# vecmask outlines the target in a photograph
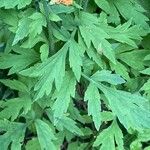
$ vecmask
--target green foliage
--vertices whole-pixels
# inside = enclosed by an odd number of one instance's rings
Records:
[[[149,19],[150,15],[149,0],[95,0],[91,1],[85,0],[74,0],[71,5],[66,5],[62,0],[61,4],[54,0],[50,2],[47,0],[0,0],[0,104],[0,150],[55,150],[59,149],[66,150],[99,150],[150,150],[150,81],[149,77],[150,73],[150,44],[149,46],[150,34]]]
[[[85,93],[85,95],[84,99],[87,100],[88,100],[88,114],[93,116],[93,120],[96,128],[98,131],[101,124],[101,113],[100,115],[101,107],[100,96],[99,92],[97,88],[94,84],[90,83],[90,84],[87,89]]]
[[[41,120],[39,119],[38,118],[35,122],[36,130],[37,128],[37,133],[40,145],[41,145],[41,149],[43,149],[50,150],[50,149],[54,150],[56,149],[54,144],[53,144],[52,140],[55,140],[56,139],[51,129],[48,124],[47,124]]]
[[[67,72],[65,76],[64,80],[60,89],[60,90],[55,92],[54,95],[55,95],[54,98],[55,99],[57,100],[55,101],[53,107],[52,105],[52,109],[54,110],[54,117],[56,118],[60,118],[62,117],[64,113],[66,113],[69,106],[70,100],[71,102],[71,97],[75,97],[75,88],[76,82],[75,78],[71,72]]]
[[[115,146],[115,141],[117,145],[117,148],[121,150],[121,149],[123,150],[124,149],[123,146],[123,136],[122,132],[117,124],[117,123],[115,120],[111,125],[111,126],[106,129],[105,129],[101,132],[100,133],[97,137],[95,143],[94,141],[94,146],[98,146],[102,144],[101,149],[104,150],[110,150],[110,149],[114,150],[116,149]],[[109,145],[108,143],[109,140]]]
[[[7,150],[10,144],[11,144],[11,149],[14,150],[21,150],[21,142],[23,142],[25,133],[26,125],[22,123],[8,122],[10,121],[5,120],[1,120],[0,123],[0,131],[3,133],[4,131],[4,134],[1,135],[0,138],[1,149],[6,150]]]
[[[18,116],[19,115],[26,114],[31,108],[31,100],[30,98],[26,96],[22,97],[20,95],[20,97],[12,99],[8,101],[4,102],[1,104],[1,108],[3,108],[3,109],[0,113],[0,118],[11,119],[13,122]],[[20,112],[23,108],[23,112],[21,114]]]

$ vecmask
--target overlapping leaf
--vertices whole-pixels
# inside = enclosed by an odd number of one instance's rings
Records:
[[[36,62],[37,60],[38,62],[38,55],[34,50],[24,49],[16,47],[14,48],[14,52],[16,52],[16,54],[8,53],[10,54],[0,54],[0,69],[4,69],[11,68],[9,71],[9,74],[17,73],[22,70],[29,66],[30,65]]]
[[[5,150],[9,149],[16,150],[26,149],[31,150],[35,149],[40,150],[66,149],[70,150],[79,149],[122,150],[130,148],[131,150],[140,149],[148,150],[143,146],[148,145],[149,135],[150,113],[149,106],[150,90],[149,86],[150,82],[149,77],[150,73],[149,34],[150,32],[148,23],[149,11],[149,0],[105,0],[83,1],[79,3],[75,0],[72,5],[67,6],[63,4],[55,4],[47,0],[0,0],[0,95],[0,125],[0,149]],[[9,122],[5,120],[17,121],[26,123]],[[50,48],[52,43],[53,49]],[[127,140],[133,137],[133,139]]]
[[[56,89],[59,90],[61,87],[65,73],[65,66],[66,60],[65,62],[67,52],[68,52],[69,49],[69,56],[70,66],[71,66],[76,77],[79,81],[81,74],[82,56],[79,47],[75,41],[69,40],[61,49],[60,51],[42,63],[23,71],[20,73],[23,75],[31,77],[40,77],[40,79],[35,86],[35,91],[38,91],[37,95],[37,99],[45,95],[43,94],[49,95],[51,91],[53,82],[55,82]],[[76,48],[78,49],[74,49],[74,45],[78,46]],[[77,62],[76,60],[77,58]]]
[[[65,74],[65,61],[68,48],[67,44],[66,46],[65,44],[62,49],[57,53],[42,63],[38,64],[37,65],[25,70],[21,72],[22,75],[32,77],[39,77],[39,81],[36,84],[34,89],[38,92],[37,93],[36,99],[40,98],[46,94],[47,95],[49,95],[52,89],[52,85],[54,81],[55,83],[56,88],[58,91],[61,87],[63,80],[63,78]]]
[[[88,99],[88,114],[91,115],[92,115],[95,126],[98,131],[101,124],[101,120],[102,122],[100,111],[101,111],[101,107],[100,94],[97,87],[92,83],[90,83],[85,93],[85,97],[83,98],[87,101]]]
[[[102,131],[98,136],[96,139],[95,143],[94,141],[94,146],[101,146],[100,149],[101,150],[116,150],[116,145],[117,143],[117,148],[121,150],[124,150],[123,145],[124,145],[123,142],[123,134],[118,125],[116,121],[115,121],[111,124],[112,125]],[[109,144],[108,142],[109,140]]]
[[[26,85],[18,80],[12,80],[6,79],[8,80],[3,79],[3,81],[1,78],[0,82],[4,84],[6,86],[14,90],[20,91],[23,92],[28,92],[28,89]]]
[[[132,22],[132,20],[129,20],[129,21],[121,25],[119,25],[115,28],[114,28],[110,26],[102,25],[102,26],[108,34],[109,34],[110,38],[120,42],[123,43],[130,45],[133,47],[137,47],[137,45],[135,41],[136,40],[141,41],[142,37],[143,36],[145,35],[145,31],[140,28],[141,27],[137,25],[131,26]]]
[[[36,36],[42,32],[42,27],[45,26],[46,26],[46,20],[43,14],[37,12],[33,13],[32,14],[32,10],[30,13],[30,10],[26,12],[19,21],[18,26],[15,37],[13,43],[13,45],[17,44],[18,42],[29,35],[31,39],[35,38]]]
[[[110,106],[112,110],[117,116],[122,124],[127,128],[125,129],[129,129],[131,128],[136,130],[141,131],[147,128],[149,128],[150,118],[150,112],[147,108],[146,106],[147,100],[143,97],[139,95],[133,94],[123,91],[116,90],[109,88],[102,88],[101,86],[101,89],[104,93],[109,102]]]
[[[3,109],[0,112],[0,118],[3,119],[11,119],[12,121],[16,119],[19,116],[27,113],[31,108],[31,104],[32,104],[31,100],[29,96],[23,96],[25,97],[20,97],[8,100],[7,101],[2,103],[0,107]]]
[[[15,8],[13,7],[18,6],[18,9],[20,9],[24,7],[25,7],[25,6],[30,4],[32,0],[25,0],[27,1],[21,0],[1,0],[0,3],[0,7],[5,7],[6,9]]]
[[[81,135],[79,136],[83,135],[82,131],[81,130],[77,125],[76,127],[76,122],[70,118],[65,116],[65,114],[63,117],[59,119],[56,125],[58,125],[58,127],[62,128],[63,131],[63,127],[64,128],[72,133],[76,134],[77,135]]]
[[[24,139],[26,127],[26,125],[22,123],[15,123],[14,121],[14,123],[4,120],[6,121],[0,120],[0,132],[6,132],[2,135],[0,135],[0,141],[1,149],[6,150],[8,150],[9,146],[10,145],[11,145],[11,149],[14,150],[21,150],[21,146]]]
[[[98,75],[95,79],[94,75],[93,75],[90,80],[90,82],[93,82],[104,94],[107,99],[108,99],[110,107],[114,114],[118,117],[120,121],[126,128],[126,129],[130,129],[131,128],[140,131],[144,130],[145,128],[149,128],[150,118],[150,111],[147,109],[146,104],[148,102],[145,98],[141,96],[136,94],[132,94],[128,92],[123,91],[114,89],[106,86],[99,82],[104,81],[109,83],[113,83],[114,81],[113,77],[109,79],[111,80],[108,80],[104,78],[104,80],[100,78],[98,78]],[[115,81],[117,82],[115,83],[119,84],[122,82],[118,81],[122,78],[119,79]],[[117,78],[117,74],[112,76],[116,76]],[[111,77],[111,74],[110,76]]]
[[[72,69],[78,81],[80,80],[81,74],[81,70],[82,62],[83,52],[85,52],[80,49],[82,49],[75,40],[70,40],[69,43],[69,56],[70,66]]]
[[[136,70],[143,70],[144,68],[144,59],[147,54],[149,54],[149,51],[145,50],[135,50],[133,51],[119,54],[118,57],[118,58],[127,64],[131,67]]]
[[[56,138],[52,130],[49,126],[48,124],[43,121],[39,119],[38,118],[35,122],[35,124],[37,132],[39,142],[42,150],[56,150],[56,148],[53,142],[53,140],[56,140]]]
[[[68,109],[71,98],[72,97],[76,96],[75,95],[75,88],[76,82],[75,78],[71,72],[67,72],[64,78],[64,80],[60,89],[61,90],[56,91],[54,99],[55,97],[56,99],[56,101],[54,103],[53,107],[52,107],[54,111],[54,117],[56,118],[60,118],[62,117],[65,112],[66,114],[67,109]]]
[[[32,149],[40,150],[40,145],[38,139],[39,138],[33,138],[27,142],[26,146],[26,150],[34,150]]]
[[[120,76],[116,74],[112,74],[111,71],[105,70],[101,70],[103,71],[97,71],[94,75],[93,74],[91,78],[94,80],[98,82],[106,82],[111,84],[116,85],[120,84],[125,83],[125,80],[120,77]]]
[[[87,49],[91,48],[91,44],[93,44],[95,48],[100,55],[104,54],[109,60],[115,64],[116,62],[115,58],[114,51],[111,44],[108,41],[108,39],[113,39],[122,43],[125,43],[134,47],[137,47],[137,43],[136,45],[135,41],[136,40],[140,41],[142,39],[141,36],[145,35],[145,32],[139,26],[135,25],[136,26],[131,26],[132,22],[132,20],[130,20],[122,25],[120,25],[115,28],[103,23],[100,23],[97,17],[91,14],[87,13],[83,13],[80,15],[82,23],[79,27],[81,35],[83,38],[87,47]],[[90,50],[87,51],[89,55],[89,52]],[[90,52],[90,54],[94,54],[92,53]],[[93,55],[90,57],[94,57]],[[89,20],[94,20],[92,21]]]
[[[115,23],[115,24],[119,24],[120,22],[120,18],[119,14],[120,14],[127,20],[131,19],[132,18],[134,23],[143,26],[144,28],[148,28],[148,24],[147,21],[149,20],[147,16],[144,13],[147,11],[140,5],[139,4],[137,0],[131,1],[133,0],[126,1],[122,0],[114,1],[105,0],[101,1],[95,0],[96,4],[107,13],[110,15],[108,18],[109,21]]]
[[[93,44],[97,51],[99,50],[97,49],[101,49],[103,50],[103,54],[114,63],[115,63],[115,56],[112,48],[110,43],[105,39],[108,39],[110,37],[105,31],[104,29],[99,26],[97,17],[91,14],[87,13],[81,13],[81,14],[80,18],[82,23],[81,26],[79,26],[80,31],[83,38],[86,44],[87,48],[90,48],[91,44],[93,43]]]

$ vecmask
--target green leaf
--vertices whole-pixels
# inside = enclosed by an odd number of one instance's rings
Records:
[[[69,104],[68,112],[70,115],[70,117],[71,115],[73,120],[77,120],[82,123],[85,124],[85,120],[82,115],[81,115],[79,110],[77,109],[79,108],[76,108],[73,102],[74,101],[70,101],[70,106]]]
[[[45,34],[42,32],[41,34],[36,36],[37,37],[33,37],[31,33],[29,36],[29,38],[24,41],[21,46],[22,48],[26,48],[30,49],[34,47],[37,43],[41,42],[46,43],[48,43],[48,39],[47,41]]]
[[[142,29],[138,26],[137,25],[131,26],[131,21],[133,20],[129,20],[129,21],[125,23],[122,25],[120,25],[113,29],[113,28],[111,29],[109,34],[111,38],[116,39],[114,40],[118,41],[122,43],[125,43],[134,47],[137,47],[137,43],[136,45],[135,40],[139,40],[139,42],[142,38],[140,37],[143,36],[144,33]]]
[[[17,0],[18,2],[18,9],[20,9],[26,6],[27,5],[28,5],[33,1],[31,0],[25,0],[27,1],[21,0]]]
[[[25,7],[25,6],[30,4],[32,0],[1,0],[0,5],[0,7],[5,7],[5,9],[8,9],[13,8],[18,5],[18,9],[20,9],[24,7]]]
[[[98,52],[102,52],[102,54],[104,54],[112,63],[116,64],[116,61],[114,51],[111,44],[106,40],[104,39],[102,40],[101,41],[101,42],[97,50]]]
[[[44,15],[38,12],[34,13],[30,16],[28,17],[32,20],[30,25],[29,26],[29,33],[34,37],[36,37],[36,35],[41,33],[42,32],[42,28],[43,26],[46,27],[46,23],[47,25],[46,20],[46,19]]]
[[[141,96],[136,94],[132,94],[128,92],[117,90],[110,88],[102,86],[100,88],[104,93],[109,102],[110,107],[115,115],[119,118],[120,122],[124,125],[127,130],[131,128],[135,130],[141,131],[145,129],[145,128],[149,128],[150,120],[150,112],[146,107],[146,103],[148,102],[145,98]]]
[[[82,57],[83,55],[81,49],[80,51],[81,47],[73,40],[70,40],[69,43],[69,56],[70,66],[72,69],[75,75],[77,80],[79,81],[81,76],[81,71],[82,61]]]
[[[41,148],[41,150],[56,150],[56,148],[54,144],[53,145],[53,140],[57,140],[56,139],[53,133],[53,132],[49,126],[48,124],[43,121],[39,119],[36,119],[35,124],[37,132],[38,138]]]
[[[149,77],[150,73],[150,48],[149,44],[150,36],[149,19],[150,15],[149,0],[73,0],[71,5],[64,4],[68,1],[60,0],[0,0],[0,150],[19,150],[23,149],[32,150],[60,150],[58,149],[79,150],[104,150],[145,149],[149,145],[150,127],[150,81]]]
[[[94,46],[97,51],[101,51],[98,49],[102,49],[103,53],[108,59],[114,63],[115,63],[115,56],[112,48],[110,43],[106,40],[107,38],[108,40],[109,36],[105,31],[105,30],[98,25],[98,19],[93,16],[92,14],[86,13],[81,13],[81,14],[80,18],[82,22],[83,22],[79,28],[80,30],[80,32],[86,44],[87,48],[90,48],[91,44],[93,43]],[[92,22],[86,21],[86,19],[89,20],[89,18],[94,20],[90,21]]]
[[[111,23],[113,23],[117,25],[120,24],[121,18],[120,20],[120,15],[114,3],[112,2],[114,1],[109,1],[110,8],[111,8],[109,13],[107,14],[109,14],[108,18],[108,22]],[[102,9],[103,9],[103,8],[102,7]]]
[[[82,136],[83,134],[79,127],[76,126],[76,122],[70,118],[65,116],[66,115],[63,116],[59,119],[58,120],[56,126],[58,125],[61,126],[66,129],[72,133]]]
[[[57,22],[62,20],[58,15],[54,13],[50,13],[49,18],[52,22],[53,21]]]
[[[50,11],[56,14],[67,13],[67,14],[75,11],[75,8],[72,6],[69,7],[65,5],[59,4],[60,5],[54,4],[56,5],[50,5]]]
[[[102,121],[109,121],[114,120],[115,116],[112,112],[108,111],[105,111],[101,112]]]
[[[49,51],[49,46],[46,44],[44,44],[40,47],[41,59],[42,62],[48,59]]]
[[[129,74],[127,69],[123,64],[118,61],[117,60],[116,64],[111,63],[110,65],[111,65],[112,72],[113,71],[117,72],[115,73],[123,77],[124,79],[129,80],[130,79]]]
[[[89,26],[93,25],[92,26],[98,25],[99,20],[98,20],[97,16],[87,12],[81,12],[79,17],[81,18],[79,18],[81,21],[81,25],[84,26],[91,25]],[[105,34],[103,35],[107,35],[106,36],[108,35],[104,33],[106,32],[101,32]],[[100,31],[102,31],[101,29]]]
[[[141,71],[139,71],[143,74],[150,75],[150,68],[147,68]]]
[[[103,64],[102,59],[100,54],[96,52],[96,51],[92,46],[91,48],[87,48],[86,51],[90,59],[91,57],[95,63],[96,62],[101,68],[103,68]]]
[[[136,140],[132,142],[130,146],[130,150],[141,150],[142,148],[142,143],[138,140]]]
[[[83,38],[88,48],[90,48],[91,44],[91,42],[93,43],[95,48],[98,49],[99,44],[101,43],[102,39],[107,38],[109,37],[105,31],[104,31],[100,28],[94,25],[89,26],[85,25],[81,25],[83,26],[80,26],[80,31]],[[102,36],[97,36],[100,35]]]
[[[132,51],[119,54],[118,57],[118,58],[127,64],[131,67],[136,70],[143,70],[144,68],[144,60],[145,56],[150,52],[147,50],[136,50]]]
[[[29,29],[30,19],[28,18],[24,18],[26,17],[22,18],[23,19],[19,20],[18,26],[18,29],[17,29],[15,37],[13,43],[13,45],[17,44],[19,41],[26,37],[27,37],[27,36],[29,33]]]
[[[14,48],[14,52],[16,52],[16,54],[11,53],[9,54],[0,54],[0,69],[4,69],[11,68],[9,71],[9,74],[17,73],[22,70],[29,66],[30,65],[34,63],[38,60],[38,55],[34,50],[30,49],[31,50],[27,49],[24,49],[16,47]]]
[[[101,37],[98,35],[95,34],[101,34],[99,35],[103,36],[103,32],[102,34],[103,31],[98,31],[98,30],[102,30],[101,29],[96,27],[97,28],[97,31],[96,30],[94,31],[93,32],[94,28],[94,27],[91,27],[91,30],[90,27],[80,27],[80,31],[82,36],[83,37],[86,44],[89,49],[91,45],[91,42],[93,42],[94,46],[98,52],[99,51],[101,50],[99,49],[103,49],[100,51],[102,51],[104,55],[114,63],[115,63],[115,57],[112,47],[111,49],[111,45],[107,40],[103,39],[105,37]],[[99,39],[96,38],[98,37]]]
[[[150,8],[149,10],[150,6],[149,0],[138,0],[138,2],[140,5],[138,6],[142,5],[142,6],[146,11],[147,16],[148,15],[149,18],[150,14]]]
[[[15,10],[11,9],[12,10],[7,11],[9,10],[0,10],[0,17],[4,23],[8,25],[9,26],[8,29],[14,33],[14,31],[15,33],[18,25],[19,17],[18,19],[18,14]],[[13,40],[12,38],[11,41]]]
[[[25,75],[23,76],[35,77],[39,77],[39,81],[36,84],[34,90],[37,91],[37,96],[36,94],[35,100],[36,100],[44,96],[45,94],[48,95],[51,93],[53,83],[55,80],[55,85],[57,90],[59,90],[61,87],[63,80],[63,78],[65,74],[65,60],[68,48],[68,46],[67,44],[63,46],[61,50],[51,57],[49,58],[45,61],[30,68],[20,72],[20,74]]]
[[[149,128],[150,118],[150,112],[147,108],[146,105],[148,104],[148,100],[141,96],[136,94],[132,94],[128,92],[123,91],[114,89],[106,86],[99,82],[99,78],[89,78],[85,75],[83,73],[83,76],[91,82],[95,84],[104,94],[107,99],[108,99],[109,105],[113,113],[118,117],[120,122],[124,125],[127,130],[132,129],[137,130],[140,132],[147,128]]]
[[[86,50],[86,52],[90,59],[91,59],[95,62],[102,68],[103,68],[103,64],[102,59],[100,54],[103,54],[98,52],[97,52],[95,48],[92,46],[89,48],[87,48],[83,38],[82,37],[80,33],[78,33],[78,44],[82,47],[83,51],[83,54]],[[84,60],[85,60],[85,59],[83,56]]]
[[[150,146],[149,146],[145,148],[143,149],[145,150],[150,150]]]
[[[100,110],[101,112],[101,107],[100,94],[97,87],[92,83],[90,83],[85,93],[85,98],[84,96],[85,101],[88,101],[88,115],[92,115],[95,126],[97,130],[99,130],[101,123],[102,119],[101,118]]]
[[[141,41],[142,37],[146,35],[145,31],[140,27],[137,25],[135,25],[131,26],[132,22],[132,20],[129,20],[129,21],[121,25],[121,24],[119,25],[115,28],[111,26],[107,26],[109,25],[102,23],[104,24],[100,24],[100,27],[104,29],[102,30],[106,30],[105,31],[110,37],[110,39],[113,39],[122,43],[125,43],[132,46],[132,47],[137,48],[137,44],[135,40],[140,41]]]
[[[59,28],[58,27],[53,25],[53,29],[52,30],[54,37],[55,37],[60,40],[63,41],[68,41],[70,38],[70,33],[62,26],[63,27]]]
[[[119,14],[117,9],[116,6],[115,6],[113,1],[104,0],[98,1],[100,0],[95,0],[95,2],[99,8],[100,8],[108,14],[110,15],[107,17],[109,23],[113,23],[117,25],[120,23],[120,14]]]
[[[72,96],[73,98],[75,95],[75,88],[76,82],[75,78],[71,72],[66,72],[66,74],[64,78],[64,80],[60,89],[60,90],[55,92],[55,97],[53,98],[56,98],[56,102],[55,100],[54,104],[52,108],[54,111],[54,116],[57,120],[57,118],[61,118],[62,117],[64,113],[66,113],[69,106],[69,104]]]
[[[6,120],[0,120],[0,132],[6,132],[2,135],[0,135],[0,141],[1,149],[4,150],[8,150],[9,145],[11,144],[11,149],[14,150],[21,150],[21,145],[22,145],[21,143],[23,142],[26,128],[26,125],[22,123],[10,122]]]
[[[4,109],[0,111],[0,118],[3,119],[11,119],[11,121],[13,121],[19,116],[24,115],[22,114],[27,114],[30,109],[31,109],[31,105],[32,103],[30,97],[26,96],[22,97],[20,97],[8,100],[7,101],[2,103],[1,105],[1,109],[2,108]]]
[[[43,26],[46,27],[46,20],[43,14],[42,14],[38,12],[32,13],[32,11],[30,12],[26,12],[19,21],[18,25],[18,29],[17,29],[15,37],[13,43],[13,45],[17,44],[18,42],[28,36],[28,35],[32,37],[33,38],[37,37],[36,36],[42,32],[42,28]]]
[[[118,125],[116,121],[112,121],[114,122],[107,128],[102,131],[97,137],[95,143],[94,141],[94,146],[97,147],[97,146],[101,146],[100,149],[101,150],[116,150],[116,143],[118,148],[118,149],[123,150],[124,150],[123,145],[124,145],[123,142],[123,135],[121,130]],[[109,144],[108,142],[109,140]]]
[[[93,74],[91,78],[96,81],[100,82],[104,82],[103,81],[111,84],[116,85],[120,84],[125,83],[125,80],[120,77],[119,75],[115,74],[111,74],[111,71],[105,70],[101,70],[103,71],[97,71],[94,75]]]
[[[15,90],[23,92],[28,92],[28,89],[26,85],[20,81],[18,80],[14,80],[4,79],[2,80],[1,78],[0,82],[6,86],[14,90]]]
[[[103,0],[99,1],[100,0],[95,0],[95,3],[106,12],[109,13],[111,8],[108,1],[107,0]]]
[[[150,41],[150,34],[147,35],[146,37],[143,38],[142,43],[141,43],[144,49],[150,49],[149,41]],[[150,13],[149,13],[150,14]],[[150,58],[150,57],[149,57]],[[150,60],[150,59],[149,60]]]
[[[37,150],[42,150],[40,149],[40,145],[38,139],[39,138],[33,138],[27,142],[26,146],[26,150],[34,150],[32,149]]]
[[[127,20],[129,20],[131,17],[133,21],[135,24],[138,24],[144,27],[144,28],[148,28],[147,20],[148,21],[149,21],[148,17],[143,13],[146,12],[142,6],[137,3],[139,2],[135,1],[134,0],[134,4],[133,6],[133,1],[131,0],[127,1],[121,0],[117,1],[114,1],[114,3],[117,8],[122,16]]]
[[[146,142],[150,141],[150,129],[147,129],[145,130],[141,133],[138,134],[138,140],[142,142]]]
[[[150,90],[150,78],[141,88],[141,90],[147,91]]]
[[[130,0],[126,1],[122,0],[116,1],[103,0],[102,2],[99,2],[96,0],[95,1],[100,8],[104,10],[104,11],[110,15],[108,18],[110,22],[117,24],[121,23],[120,22],[120,18],[119,13],[121,14],[124,19],[129,20],[132,18],[132,21],[136,24],[140,25],[145,28],[148,28],[148,23],[146,22],[150,20],[148,18],[144,13],[147,11],[140,5],[139,5],[138,1],[134,0],[136,1]]]

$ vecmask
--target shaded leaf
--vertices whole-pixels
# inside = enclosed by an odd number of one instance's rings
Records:
[[[17,73],[22,70],[29,66],[30,65],[38,61],[39,57],[37,53],[33,50],[18,48],[14,48],[14,52],[15,50],[16,54],[11,53],[9,54],[0,54],[0,69],[4,69],[11,68],[9,71],[9,74],[12,74]]]
[[[27,114],[30,109],[31,109],[31,105],[32,103],[30,97],[26,96],[22,97],[20,97],[8,100],[7,101],[2,103],[1,105],[1,109],[2,108],[4,109],[0,111],[0,118],[3,119],[11,119],[11,121],[13,121],[19,116],[24,115],[22,114]]]
[[[37,91],[37,95],[36,95],[35,99],[38,99],[45,95],[45,94],[48,95],[51,93],[53,82],[55,82],[56,89],[59,90],[61,87],[63,80],[63,78],[65,74],[65,60],[68,48],[67,44],[66,46],[65,44],[62,49],[54,55],[53,56],[49,58],[45,61],[21,72],[19,73],[25,76],[34,77],[39,77],[39,81],[36,84],[34,90]]]
[[[0,120],[0,132],[6,132],[2,135],[0,135],[0,141],[1,149],[6,150],[8,150],[9,145],[11,144],[11,149],[14,150],[21,150],[21,145],[22,145],[21,143],[23,142],[26,128],[26,125],[22,123],[17,123],[15,122],[13,123],[6,120],[2,121],[4,120]]]
[[[54,135],[53,132],[49,126],[48,124],[43,121],[39,119],[38,118],[35,122],[35,124],[37,132],[38,138],[40,145],[41,149],[44,150],[56,150],[56,148],[53,142],[53,140],[57,140],[56,139]]]

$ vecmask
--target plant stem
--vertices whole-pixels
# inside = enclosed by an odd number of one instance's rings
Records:
[[[49,8],[47,4],[46,0],[42,0],[43,6],[45,13],[46,20],[47,22],[48,36],[49,46],[50,50],[50,54],[53,54],[54,52],[54,41],[51,29],[52,29],[51,21],[49,19]]]

